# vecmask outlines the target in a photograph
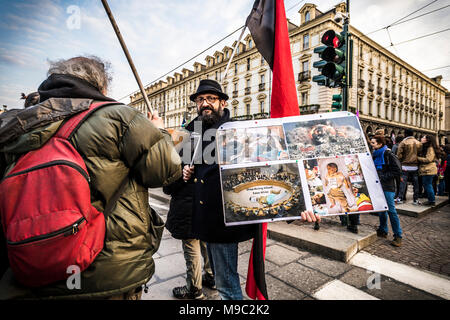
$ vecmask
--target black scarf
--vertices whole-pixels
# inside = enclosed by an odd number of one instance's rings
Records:
[[[38,90],[40,97],[40,103],[50,98],[85,98],[100,101],[115,101],[115,100],[107,97],[100,93],[99,90],[88,82],[78,77],[66,74],[52,74],[39,86]]]

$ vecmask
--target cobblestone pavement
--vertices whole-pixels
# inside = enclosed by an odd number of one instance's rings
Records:
[[[399,215],[400,220],[403,231],[403,242],[402,247],[397,248],[390,245],[392,238],[392,230],[389,223],[389,239],[380,238],[374,243],[363,250],[377,256],[390,260],[448,276],[450,276],[450,204],[439,209],[422,217],[417,218],[403,215]],[[379,221],[376,215],[361,215],[361,223],[377,227]]]
[[[417,300],[441,300],[442,297],[396,280],[382,274],[377,275],[377,285],[371,286],[375,273],[360,267],[325,258],[273,240],[268,239],[267,243],[265,264],[267,289],[271,300],[302,300],[325,299],[348,299]],[[175,240],[165,229],[160,248],[154,257],[156,269],[155,273],[148,285],[150,290],[142,296],[142,300],[176,300],[172,295],[172,289],[176,286],[181,286],[185,284],[185,278],[186,268],[180,240]],[[249,299],[245,293],[245,284],[252,241],[246,241],[239,244],[239,257],[238,270],[245,299]],[[408,246],[410,240],[405,240],[404,247],[397,249],[388,249],[394,252],[393,257],[398,260],[400,256],[412,256],[415,249]],[[165,221],[167,214],[167,205],[152,199],[153,206]],[[410,217],[401,218],[405,232],[418,223]],[[375,226],[379,217],[368,215],[360,218],[362,223]],[[219,300],[217,291],[204,288],[204,292],[208,300]],[[372,250],[378,250],[377,247],[388,247],[382,242],[388,240],[379,241],[374,245]],[[379,257],[387,256],[389,251],[385,249],[375,252]],[[443,283],[448,286],[450,281],[443,278]]]

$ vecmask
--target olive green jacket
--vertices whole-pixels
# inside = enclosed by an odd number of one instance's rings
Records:
[[[181,177],[181,162],[166,131],[158,129],[146,118],[133,108],[123,105],[109,105],[96,110],[77,130],[71,141],[85,161],[91,180],[91,202],[96,209],[103,212],[106,205],[122,182],[126,180],[126,187],[111,213],[106,218],[106,231],[104,247],[91,265],[81,273],[81,289],[68,289],[65,281],[37,289],[30,290],[19,286],[13,278],[9,268],[0,282],[0,298],[102,298],[123,293],[147,283],[154,273],[154,262],[152,256],[158,249],[164,226],[162,219],[150,208],[148,198],[148,188],[167,186]],[[19,155],[42,146],[57,130],[64,118],[88,108],[92,100],[86,99],[51,98],[36,106],[19,112],[19,116],[13,115],[13,121],[0,121],[0,175],[4,175],[12,166]]]

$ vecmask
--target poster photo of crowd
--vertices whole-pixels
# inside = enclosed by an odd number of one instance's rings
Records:
[[[314,212],[323,216],[349,213],[374,212],[375,208],[374,202],[377,202],[377,208],[384,208],[385,203],[382,200],[380,206],[378,194],[380,193],[375,191],[376,196],[371,194],[365,180],[358,154],[337,157],[306,160],[303,161],[312,207]],[[371,189],[377,189],[377,183]]]
[[[354,154],[367,152],[367,148],[359,122],[355,115],[341,117],[324,119],[316,119],[305,121],[287,122],[283,124],[286,135],[286,137],[290,159],[307,159],[329,157],[350,154]]]
[[[232,164],[258,162],[263,162],[289,159],[283,127],[280,125],[269,125],[267,126],[245,128],[235,128],[219,131],[218,138],[219,154],[220,164],[225,165]]]
[[[298,163],[292,162],[247,167],[231,168],[222,170],[221,175],[223,190],[224,217],[226,225],[233,225],[253,223],[269,222],[279,220],[284,220],[299,219],[302,211],[306,210]]]

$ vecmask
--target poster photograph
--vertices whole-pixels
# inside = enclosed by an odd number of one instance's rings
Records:
[[[387,205],[376,170],[358,119],[355,115],[348,112],[332,112],[324,114],[319,114],[253,121],[230,122],[223,125],[217,132],[217,144],[221,174],[224,214],[225,225],[268,222],[291,219],[300,219],[302,210],[310,210],[322,216],[327,216],[368,212],[378,212],[387,210]]]
[[[309,192],[314,212],[321,215],[330,215],[346,213],[358,213],[366,211],[373,212],[374,208],[369,190],[366,184],[359,160],[358,155],[349,155],[339,157],[318,159],[304,160],[305,175],[306,175]]]
[[[283,127],[280,125],[276,126],[267,126],[247,128],[236,128],[220,131],[218,139],[220,163],[224,165],[231,164],[258,162],[263,162],[281,160],[286,160],[289,158],[287,150]]]
[[[223,200],[226,225],[242,224],[280,220],[299,219],[301,212],[306,209],[303,193],[301,180],[297,163],[279,163],[269,165],[222,169]]]
[[[288,122],[283,124],[286,133],[286,137],[290,158],[291,160],[302,159],[319,158],[366,152],[367,148],[359,122],[356,116],[343,117],[324,119],[316,119],[308,121],[304,121]]]

